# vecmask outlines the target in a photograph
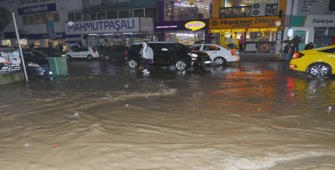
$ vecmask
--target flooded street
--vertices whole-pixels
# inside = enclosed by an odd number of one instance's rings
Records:
[[[144,76],[122,65],[111,64],[103,61],[74,61],[69,64],[69,76],[52,80],[36,80],[26,84],[20,83],[1,86],[0,104],[0,170],[88,170],[95,169],[100,170],[123,169],[139,170],[156,169],[173,170],[177,169],[216,170],[271,169],[275,170],[288,169],[311,170],[317,169],[328,170],[335,169],[335,77],[327,79],[316,79],[287,70],[285,63],[278,61],[244,61],[230,66],[213,68],[208,72],[197,71],[182,73],[177,73],[164,69],[152,71],[150,76]]]

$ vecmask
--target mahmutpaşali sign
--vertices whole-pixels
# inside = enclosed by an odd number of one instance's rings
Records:
[[[65,26],[65,30],[66,34],[81,34],[100,33],[106,33],[127,32],[132,32],[149,31],[153,31],[152,23],[152,19],[150,18],[124,18],[120,19],[100,20],[91,21],[73,22],[69,23]]]

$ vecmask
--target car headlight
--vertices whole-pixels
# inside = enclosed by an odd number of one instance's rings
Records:
[[[189,56],[191,56],[192,60],[196,60],[198,56],[197,54],[193,53],[188,53]]]

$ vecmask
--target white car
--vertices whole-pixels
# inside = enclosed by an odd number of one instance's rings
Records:
[[[238,51],[234,49],[230,49],[227,47],[223,47],[219,45],[213,44],[196,44],[190,47],[191,50],[200,51],[206,52],[210,57],[214,65],[224,65],[228,63],[234,62],[238,62],[240,59],[240,57]]]
[[[76,58],[84,58],[88,60],[92,60],[98,58],[99,58],[99,54],[97,50],[91,47],[78,47],[71,49],[67,52],[66,53],[67,58],[71,60],[71,59]]]

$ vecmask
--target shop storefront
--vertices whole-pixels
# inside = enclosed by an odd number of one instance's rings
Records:
[[[209,32],[216,34],[216,41],[221,45],[226,46],[233,41],[235,48],[241,48],[240,51],[248,52],[267,53],[278,53],[280,50],[281,37],[282,23],[281,18],[274,16],[262,16],[258,17],[234,18],[210,19],[209,24]],[[242,42],[244,44],[239,47]]]
[[[173,21],[157,23],[155,25],[155,32],[158,38],[158,40],[163,41],[167,41],[178,42],[182,43],[186,45],[192,45],[197,43],[201,43],[210,42],[210,34],[208,34],[208,20],[189,20],[187,21]]]
[[[292,39],[295,36],[299,36],[301,41],[299,45],[299,50],[302,50],[307,43],[312,42],[314,42],[313,43],[315,47],[319,47],[331,45],[335,44],[335,15],[310,15],[306,16],[292,16],[291,22],[290,24],[290,28],[287,29],[285,34],[288,39]]]
[[[78,35],[82,37],[83,41],[82,43],[87,46],[103,46],[126,45],[130,45],[133,43],[142,41],[144,38],[151,39],[153,38],[153,22],[152,18],[145,18],[140,17],[136,18],[126,18],[103,20],[86,21],[78,22],[72,22],[65,25],[65,32],[67,36],[72,35]]]

